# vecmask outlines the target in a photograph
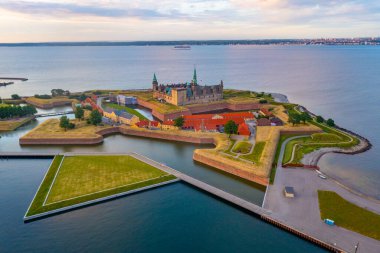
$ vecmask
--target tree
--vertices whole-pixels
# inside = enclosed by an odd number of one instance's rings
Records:
[[[78,100],[83,101],[88,97],[83,93],[78,97]]]
[[[319,123],[323,123],[325,121],[323,117],[319,115],[319,116],[316,117],[316,121]]]
[[[70,122],[68,125],[68,129],[74,129],[76,125],[75,124]]]
[[[90,124],[97,125],[101,123],[102,121],[102,117],[101,113],[97,110],[93,110],[90,115],[89,120]]]
[[[302,112],[300,115],[300,120],[304,123],[306,123],[306,121],[310,121],[312,119],[310,115],[306,112]]]
[[[259,102],[261,104],[265,104],[269,102],[265,99],[260,99]]]
[[[69,128],[70,124],[70,122],[68,118],[66,117],[68,116],[62,116],[60,119],[60,127],[65,129],[65,131]]]
[[[174,126],[181,128],[184,124],[185,120],[184,121],[184,117],[180,116],[182,117],[179,117],[175,119],[174,120]]]
[[[12,93],[11,98],[17,100],[15,99],[20,99],[20,96],[17,94],[13,94]]]
[[[80,119],[78,120],[82,120],[84,117],[84,111],[82,107],[81,106],[77,106],[75,112],[75,118]]]
[[[70,94],[70,93],[67,89],[66,91],[62,89],[53,89],[52,88],[51,93],[53,97],[56,96],[69,96]]]
[[[236,134],[238,130],[238,126],[233,120],[229,120],[224,126],[224,132],[230,136],[232,134]]]
[[[329,118],[326,122],[327,125],[331,127],[335,126],[335,123],[333,119]]]
[[[293,127],[295,124],[299,124],[301,121],[301,115],[297,113],[290,113],[289,116],[288,122],[293,124]]]

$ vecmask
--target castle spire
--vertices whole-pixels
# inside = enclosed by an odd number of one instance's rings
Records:
[[[197,85],[197,76],[196,69],[194,66],[194,70],[192,83],[196,85]]]
[[[158,83],[157,80],[155,73],[154,74],[153,79],[153,83]]]

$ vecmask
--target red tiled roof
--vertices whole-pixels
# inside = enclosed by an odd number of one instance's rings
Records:
[[[159,123],[158,121],[151,121],[147,120],[144,120],[137,122],[136,125],[141,128],[142,127],[148,127],[150,123],[151,128],[152,127],[158,127]]]
[[[271,113],[267,108],[261,108],[260,110],[262,114],[264,114],[266,116],[271,116],[272,115],[272,111]]]
[[[247,124],[245,123],[243,123],[239,125],[238,128],[238,134],[241,135],[250,135],[251,133]]]

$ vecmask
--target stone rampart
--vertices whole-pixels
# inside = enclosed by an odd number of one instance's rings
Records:
[[[260,177],[255,175],[254,175],[253,171],[252,173],[241,169],[232,165],[224,163],[204,154],[196,150],[193,155],[193,159],[196,161],[207,165],[221,170],[234,175],[262,185],[267,186],[269,182],[267,178]]]

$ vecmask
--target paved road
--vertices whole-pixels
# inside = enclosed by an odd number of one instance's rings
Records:
[[[332,227],[324,224],[320,218],[317,189],[328,190],[336,192],[349,201],[367,209],[380,213],[380,202],[372,201],[352,193],[339,185],[334,181],[330,179],[325,180],[318,177],[317,173],[312,170],[291,168],[283,169],[281,165],[285,146],[287,142],[295,138],[290,138],[282,145],[274,184],[269,186],[263,208],[273,211],[271,216],[317,238],[350,252],[354,252],[355,245],[360,241],[358,252],[375,253],[380,252],[380,241],[376,240],[342,228],[337,226]],[[284,186],[293,186],[296,194],[295,199],[288,199],[284,197],[283,192]]]

